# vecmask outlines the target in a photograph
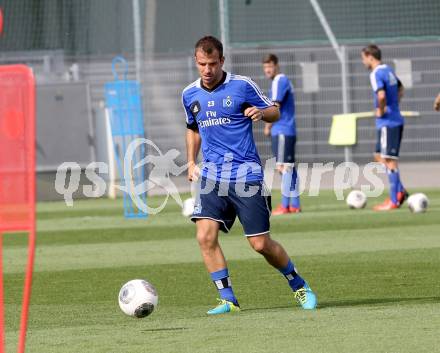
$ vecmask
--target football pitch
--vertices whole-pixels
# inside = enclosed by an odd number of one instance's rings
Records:
[[[427,214],[411,214],[407,207],[388,213],[374,213],[370,206],[380,200],[370,200],[367,209],[355,211],[348,209],[343,201],[336,201],[333,193],[321,193],[320,197],[303,197],[303,214],[272,217],[272,235],[287,248],[298,269],[318,295],[319,307],[317,311],[304,311],[297,306],[284,278],[249,247],[237,221],[231,233],[220,237],[229,265],[233,286],[243,310],[237,314],[209,317],[204,313],[216,304],[217,293],[204,268],[194,235],[195,226],[180,214],[180,208],[171,200],[164,211],[145,220],[125,220],[122,215],[122,201],[100,200],[76,201],[72,209],[59,202],[38,204],[38,242],[27,346],[27,352],[85,353],[190,352],[271,352],[336,352],[440,352],[439,338],[440,318],[440,189],[423,191],[431,199]],[[8,351],[15,351],[26,249],[25,237],[17,235],[4,235],[5,286]],[[155,285],[159,294],[159,307],[151,316],[143,319],[134,319],[126,316],[119,310],[117,298],[120,288],[127,280],[143,277]],[[152,204],[161,203],[161,197],[150,198]]]

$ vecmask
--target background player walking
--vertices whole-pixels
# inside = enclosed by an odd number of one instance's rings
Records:
[[[266,136],[271,135],[273,155],[276,157],[277,169],[282,174],[281,189],[282,195],[281,204],[271,214],[278,215],[290,213],[299,213],[301,210],[298,189],[298,181],[297,172],[295,168],[295,155],[296,135],[295,112],[294,92],[292,83],[285,74],[280,73],[280,69],[277,56],[273,54],[268,54],[263,59],[263,70],[266,77],[272,81],[271,87],[269,95],[274,103],[280,110],[280,116],[279,120],[273,123],[266,123],[264,131]]]
[[[404,124],[404,119],[400,112],[399,102],[403,94],[404,89],[401,82],[390,67],[381,63],[381,50],[375,45],[370,45],[362,49],[361,55],[364,66],[371,71],[370,76],[370,80],[374,95],[376,121],[377,137],[375,156],[375,160],[382,163],[386,166],[390,187],[390,198],[386,199],[383,203],[375,206],[373,210],[380,211],[386,211],[398,208],[402,205],[409,195],[401,183],[398,165],[398,159]]]
[[[244,232],[252,248],[264,256],[268,263],[280,271],[285,277],[294,293],[294,296],[304,309],[314,309],[317,304],[316,296],[297,271],[285,250],[279,243],[272,239],[269,232],[270,198],[265,196],[261,164],[254,141],[252,131],[252,122],[258,121],[273,122],[279,118],[279,110],[261,91],[255,83],[247,77],[224,72],[222,68],[224,63],[223,48],[222,43],[214,37],[208,36],[200,39],[195,46],[195,61],[201,78],[184,88],[182,95],[182,101],[186,112],[187,134],[188,179],[192,181],[201,177],[199,194],[192,219],[196,224],[198,241],[205,265],[221,297],[219,305],[208,311],[208,314],[220,314],[240,310],[239,303],[233,291],[225,258],[218,240],[219,229],[228,233],[237,215],[242,225]],[[201,146],[203,154],[203,165],[200,171],[196,165],[196,159]]]

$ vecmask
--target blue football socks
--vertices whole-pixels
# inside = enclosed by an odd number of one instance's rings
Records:
[[[286,171],[285,170],[282,174],[281,187],[282,196],[281,201],[282,205],[284,208],[288,208],[290,203],[290,195],[292,178],[292,174]]]
[[[280,272],[285,276],[288,281],[289,286],[290,286],[293,291],[296,291],[304,286],[305,282],[303,278],[297,273],[295,268],[294,265],[290,259],[286,267],[279,269]]]
[[[399,171],[397,170],[388,170],[388,176],[390,187],[390,197],[391,201],[395,204],[399,204],[398,203],[397,193],[400,191],[399,188],[400,180],[399,175]]]
[[[282,180],[281,185],[282,197],[281,202],[283,207],[288,208],[290,204],[291,206],[296,208],[300,208],[300,204],[298,190],[297,191],[298,185],[297,186],[298,177],[297,172],[295,168],[291,170],[287,170],[282,173]]]
[[[291,199],[290,197],[291,206],[296,208],[300,208],[300,201],[298,189],[299,189],[299,181],[296,169],[295,170],[294,166],[291,172],[292,175],[291,180],[291,189],[290,187],[291,193]]]
[[[399,169],[396,169],[395,172],[397,174],[398,184],[398,190],[396,191],[400,192],[404,192],[405,190],[405,189],[401,181],[400,177],[400,173]]]
[[[211,273],[211,278],[219,293],[221,299],[223,299],[232,302],[236,305],[238,305],[238,302],[234,294],[231,284],[231,282],[227,268]]]

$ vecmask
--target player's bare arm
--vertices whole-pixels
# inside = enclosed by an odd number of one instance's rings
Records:
[[[201,143],[201,139],[198,130],[187,129],[186,138],[187,155],[188,167],[188,181],[197,181],[199,174],[199,169],[196,162],[197,160],[197,156],[199,152]]]
[[[376,117],[381,117],[385,114],[386,106],[386,94],[384,90],[379,90],[377,93],[378,106],[376,109]]]
[[[272,127],[273,124],[271,123],[265,123],[264,130],[264,135],[266,136],[270,136]]]
[[[272,123],[278,120],[279,118],[279,109],[278,107],[274,105],[275,106],[271,106],[264,109],[259,109],[253,106],[251,107],[246,108],[244,112],[244,115],[252,119],[253,123],[254,122],[262,120],[266,122],[267,123]]]
[[[265,125],[264,130],[264,134],[265,136],[269,136],[271,133],[271,131],[273,123],[271,122],[266,122]],[[275,106],[276,106],[280,109],[281,106],[279,102],[274,102]]]
[[[440,111],[440,93],[439,93],[436,98],[434,102],[434,110],[439,111]]]

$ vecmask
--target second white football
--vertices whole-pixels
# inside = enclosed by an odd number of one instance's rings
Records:
[[[422,193],[417,193],[409,196],[408,201],[408,206],[411,212],[415,213],[419,213],[426,212],[427,209],[429,204],[429,201],[426,195]]]
[[[359,190],[352,190],[348,195],[346,199],[346,202],[348,206],[352,209],[361,209],[365,207],[367,203],[367,197],[364,192],[363,192]]]

